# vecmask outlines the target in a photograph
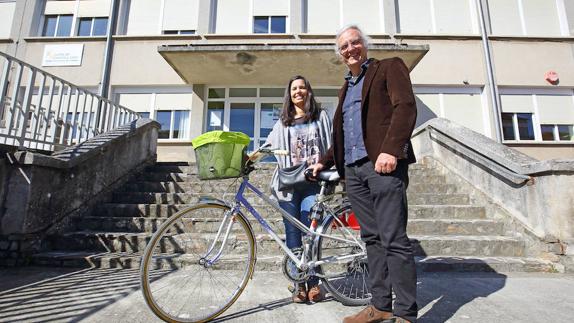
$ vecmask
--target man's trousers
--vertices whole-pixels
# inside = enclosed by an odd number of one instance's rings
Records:
[[[411,243],[406,232],[408,213],[406,191],[408,184],[408,162],[399,160],[396,170],[388,174],[379,174],[374,171],[374,164],[367,159],[345,168],[346,188],[350,202],[361,227],[361,238],[366,243],[369,271],[369,282],[372,295],[372,303],[377,309],[390,312],[412,322],[416,321],[417,314],[416,293],[416,270]],[[392,290],[396,295],[393,310],[392,297]]]

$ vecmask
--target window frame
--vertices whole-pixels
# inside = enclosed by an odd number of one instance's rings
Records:
[[[541,123],[540,125],[541,131],[542,134],[542,127],[544,126],[548,126],[552,127],[553,140],[545,140],[541,138],[542,141],[547,142],[568,142],[573,143],[574,141],[574,135],[572,134],[574,131],[574,125],[572,124],[553,124]],[[560,137],[559,127],[562,127],[560,126],[565,126],[570,128],[570,133],[571,139],[567,140],[562,140]]]
[[[119,103],[120,97],[123,94],[150,94],[150,100],[147,106],[147,111],[137,113],[148,113],[148,118],[157,121],[157,111],[171,111],[170,122],[170,138],[158,138],[158,143],[173,143],[190,142],[192,130],[191,125],[194,108],[193,104],[191,101],[189,108],[183,107],[175,107],[168,109],[158,109],[156,106],[157,94],[192,94],[194,93],[192,89],[188,87],[182,87],[175,86],[171,87],[152,88],[142,87],[117,87],[113,89],[114,102]],[[188,111],[188,122],[187,127],[188,137],[182,138],[171,138],[173,135],[173,118],[174,114],[173,111]]]
[[[175,125],[175,118],[176,112],[187,112],[188,114],[187,118],[189,119],[191,116],[191,110],[182,108],[174,108],[171,109],[154,110],[153,117],[152,119],[159,122],[157,118],[158,113],[163,112],[170,112],[170,117],[169,124],[170,126],[168,134],[168,138],[160,138],[159,135],[162,131],[165,131],[165,129],[160,129],[158,132],[158,140],[166,141],[183,140],[188,140],[192,138],[188,137],[184,137],[180,138],[178,137],[174,137]],[[182,131],[179,128],[178,131]],[[152,115],[150,112],[150,116]]]
[[[573,140],[560,140],[557,134],[557,125],[566,126],[572,126],[574,129],[574,124],[563,124],[541,123],[539,118],[540,114],[540,109],[538,100],[538,96],[542,95],[569,96],[574,102],[574,89],[528,89],[506,88],[501,88],[499,91],[499,99],[504,95],[518,95],[531,96],[533,107],[532,112],[502,112],[502,105],[500,108],[500,117],[502,118],[502,113],[512,113],[516,114],[523,113],[531,113],[532,117],[533,129],[535,138],[532,140],[514,139],[510,140],[501,139],[503,143],[542,143],[546,144],[550,143],[557,144],[555,143],[571,144]],[[554,140],[544,140],[542,137],[542,125],[554,125]],[[515,125],[515,138],[519,138],[518,133],[518,129]],[[502,121],[501,119],[500,128],[502,132]]]
[[[464,32],[437,33],[438,25],[438,21],[437,23],[435,0],[429,0],[429,6],[430,10],[429,15],[431,25],[430,26],[430,33],[422,32],[404,32],[402,27],[400,23],[400,18],[399,18],[401,14],[399,1],[397,0],[397,4],[395,8],[395,21],[398,34],[415,35],[480,35],[479,20],[479,16],[477,10],[476,2],[481,0],[467,0],[470,19],[470,27],[471,31],[470,33]]]
[[[79,17],[77,20],[77,25],[75,35],[78,37],[103,37],[107,36],[107,32],[109,21],[109,17],[105,17],[102,16],[98,17]],[[106,19],[106,30],[104,34],[102,35],[94,35],[94,28],[96,19]],[[90,31],[89,35],[81,35],[79,34],[82,20],[89,20],[90,22]]]
[[[255,34],[287,34],[288,29],[287,26],[287,17],[289,16],[275,15],[263,16],[257,15],[259,16],[252,16],[252,33]],[[283,29],[285,30],[282,32],[272,32],[272,19],[274,18],[283,18],[284,20]],[[257,18],[266,18],[267,22],[267,31],[265,32],[256,32],[255,26],[255,22]]]
[[[74,26],[74,14],[52,14],[46,15],[42,14],[42,20],[40,26],[40,33],[41,37],[72,37]],[[65,35],[61,35],[59,36],[57,35],[59,26],[60,26],[60,21],[62,17],[71,17],[71,21],[70,30],[67,36]],[[46,29],[45,31],[46,26],[47,18],[52,18],[55,17],[56,19],[56,23],[54,27],[54,31],[53,34],[49,35],[45,35]]]
[[[570,33],[568,23],[568,19],[565,7],[564,0],[554,0],[557,13],[559,29],[560,35],[546,35],[549,36],[570,36]],[[538,34],[534,34],[528,32],[527,23],[527,18],[525,14],[523,0],[515,0],[518,10],[518,14],[520,21],[520,28],[521,34],[518,36],[531,37],[542,37]],[[501,35],[493,32],[493,27],[491,22],[489,34],[497,36],[513,36],[511,35]],[[490,17],[493,13],[489,13]],[[495,0],[487,0],[490,1],[497,1]],[[551,0],[547,0],[550,2]],[[481,0],[474,0],[479,1]]]
[[[162,35],[196,35],[196,30],[166,30],[162,29]]]
[[[261,133],[261,112],[263,104],[278,104],[282,105],[283,101],[283,96],[261,96],[261,89],[280,89],[284,92],[285,87],[272,85],[266,86],[236,86],[215,85],[211,86],[206,86],[204,94],[205,99],[204,102],[202,132],[208,131],[207,126],[209,119],[209,102],[223,102],[223,108],[222,121],[221,129],[224,131],[230,131],[230,124],[231,104],[236,103],[254,103],[254,136],[249,138],[253,144],[253,149],[257,149],[266,137],[262,138]],[[230,97],[230,89],[235,89],[237,88],[252,88],[256,89],[256,96],[252,97]],[[224,89],[224,98],[209,98],[209,89]],[[321,96],[316,98],[318,103],[326,102],[331,103],[336,102],[337,96]],[[338,90],[338,87],[321,87],[318,89],[329,89]]]

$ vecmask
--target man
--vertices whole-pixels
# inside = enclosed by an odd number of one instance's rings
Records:
[[[415,161],[410,139],[416,120],[416,106],[408,69],[400,58],[379,60],[367,58],[368,39],[357,26],[352,25],[342,29],[337,35],[336,42],[338,55],[350,70],[339,93],[339,103],[333,119],[333,146],[313,169],[314,176],[322,169],[335,165],[341,177],[346,179],[346,187],[350,202],[360,224],[362,240],[366,243],[369,271],[369,285],[372,295],[372,304],[355,315],[344,318],[344,323],[361,322],[415,322],[417,315],[416,292],[416,271],[411,244],[406,234],[407,216],[406,190],[408,183],[408,165]],[[396,295],[393,309],[392,298],[392,289]]]

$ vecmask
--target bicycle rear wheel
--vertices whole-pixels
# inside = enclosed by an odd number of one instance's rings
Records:
[[[168,322],[205,322],[213,319],[221,314],[235,302],[244,289],[253,272],[255,263],[255,242],[251,228],[241,214],[229,215],[230,208],[222,205],[200,204],[177,212],[163,224],[152,237],[144,252],[141,268],[141,285],[145,300],[152,311],[161,319]],[[220,226],[222,235],[216,239]],[[221,225],[227,214],[229,220]],[[211,252],[207,254],[212,245]]]
[[[322,264],[320,270],[326,277],[321,279],[328,292],[336,299],[345,305],[357,306],[368,304],[371,299],[371,295],[368,285],[368,279],[369,273],[366,255],[339,262],[328,263]],[[354,216],[350,204],[346,203],[334,211],[334,216],[327,218],[324,223],[324,233],[335,237],[349,240],[353,240],[353,237],[362,244],[359,230],[348,223]],[[318,255],[319,259],[324,259],[331,256],[340,256],[357,254],[361,252],[361,247],[354,243],[340,241],[324,237],[320,237],[318,248]]]

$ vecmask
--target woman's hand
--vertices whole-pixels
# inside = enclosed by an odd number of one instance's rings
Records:
[[[324,165],[320,163],[317,163],[312,165],[307,169],[312,169],[313,173],[313,177],[316,177],[320,171],[324,168]]]

